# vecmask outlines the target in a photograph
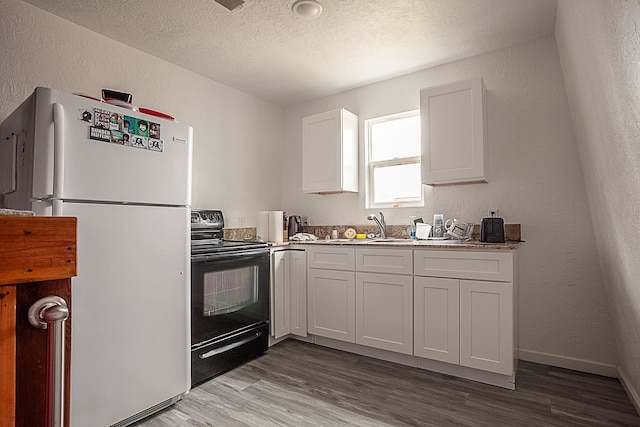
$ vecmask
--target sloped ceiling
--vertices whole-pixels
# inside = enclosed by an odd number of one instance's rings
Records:
[[[229,11],[213,0],[57,0],[26,0],[26,2],[108,37],[267,101],[285,107],[404,74],[554,34],[556,0],[321,0],[322,15],[312,20],[301,19],[291,12],[293,0],[247,0],[242,8]]]

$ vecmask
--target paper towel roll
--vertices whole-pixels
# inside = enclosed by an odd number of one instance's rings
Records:
[[[271,242],[281,243],[284,241],[283,236],[283,211],[269,211],[269,230],[268,228],[269,234],[268,241]]]
[[[259,211],[257,213],[256,232],[257,236],[261,237],[265,241],[269,241],[269,211]]]

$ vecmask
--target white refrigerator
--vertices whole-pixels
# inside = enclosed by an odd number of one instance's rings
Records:
[[[77,251],[78,274],[72,281],[71,322],[71,382],[70,421],[74,427],[127,425],[180,399],[190,389],[190,226],[192,127],[91,99],[46,88],[37,88],[32,95],[0,125],[0,207],[33,210],[38,215],[74,216],[78,218]]]

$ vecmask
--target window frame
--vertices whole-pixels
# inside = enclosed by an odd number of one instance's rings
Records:
[[[380,208],[424,207],[424,187],[420,178],[421,191],[419,200],[417,198],[405,201],[397,200],[392,202],[378,203],[374,202],[374,191],[375,187],[374,172],[377,167],[384,167],[414,164],[421,165],[421,155],[414,156],[375,161],[371,161],[372,126],[379,123],[420,115],[420,110],[416,109],[399,113],[392,114],[364,120],[365,140],[365,204],[367,209]]]

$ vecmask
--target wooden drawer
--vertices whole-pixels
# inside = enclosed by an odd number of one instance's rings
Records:
[[[386,249],[364,248],[357,248],[355,263],[357,271],[368,272],[413,275],[413,261],[412,250],[402,249]]]
[[[419,276],[442,277],[479,280],[510,282],[514,281],[513,258],[513,253],[509,252],[460,251],[426,250],[414,250],[414,274]]]
[[[338,270],[346,270],[353,271],[355,268],[355,252],[353,248],[325,247],[307,247],[307,268],[314,268]]]

